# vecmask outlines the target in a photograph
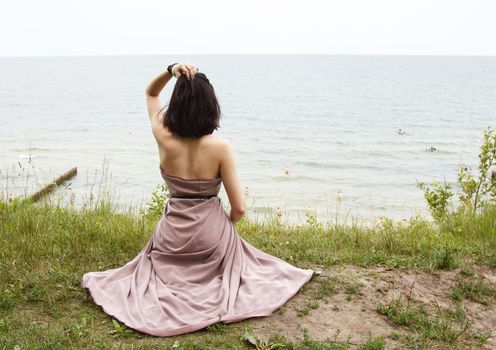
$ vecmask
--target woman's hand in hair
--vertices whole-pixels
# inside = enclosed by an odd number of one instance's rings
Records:
[[[183,64],[178,64],[174,65],[172,71],[173,75],[177,78],[184,74],[188,79],[189,80],[197,73],[197,69],[193,65],[186,63],[181,63]]]

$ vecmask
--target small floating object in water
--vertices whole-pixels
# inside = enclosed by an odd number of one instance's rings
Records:
[[[400,128],[399,128],[397,132],[399,135],[406,135],[407,133],[407,132],[403,130]]]
[[[339,189],[336,194],[336,197],[338,201],[341,201],[343,197],[343,194]]]
[[[276,207],[276,221],[278,225],[281,225],[282,223],[282,215],[280,207]]]
[[[128,133],[130,136],[132,134],[132,130],[129,130]]]
[[[430,146],[432,147],[426,149],[426,151],[434,152],[439,150],[438,149],[434,147]]]
[[[289,170],[287,166],[285,169],[285,175],[289,175]]]

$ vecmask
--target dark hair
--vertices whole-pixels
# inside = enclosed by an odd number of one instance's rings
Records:
[[[171,96],[169,105],[164,114],[163,125],[172,132],[182,137],[191,137],[198,138],[204,135],[210,134],[219,127],[220,112],[220,107],[213,88],[205,74],[198,72],[190,81],[182,74],[177,80]]]

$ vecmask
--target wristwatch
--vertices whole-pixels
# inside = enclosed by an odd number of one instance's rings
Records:
[[[167,71],[168,71],[170,75],[174,75],[172,73],[172,69],[174,65],[178,64],[179,63],[174,63],[168,66],[167,67]]]

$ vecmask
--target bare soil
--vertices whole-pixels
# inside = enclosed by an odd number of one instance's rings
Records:
[[[329,338],[338,341],[349,342],[354,348],[368,339],[369,334],[373,337],[384,336],[387,349],[405,348],[398,336],[409,332],[407,328],[395,324],[377,311],[378,304],[386,304],[390,301],[401,296],[405,302],[409,299],[413,301],[426,303],[429,310],[439,308],[454,308],[457,302],[450,296],[460,275],[460,268],[449,271],[437,271],[435,275],[422,271],[402,270],[383,267],[362,267],[354,265],[340,265],[328,270],[322,271],[321,275],[312,280],[281,308],[272,315],[257,322],[253,322],[252,331],[255,336],[269,338],[272,333],[279,333],[290,339],[295,340],[302,337],[302,327],[306,328],[312,338],[322,340]],[[473,321],[473,330],[484,330],[492,334],[485,344],[485,349],[496,349],[496,307],[494,301],[486,305],[470,300],[465,299],[461,302],[467,311],[467,317]],[[315,299],[315,292],[319,285],[315,280],[333,276],[340,280],[360,285],[354,292],[342,288],[332,291],[323,299]],[[496,272],[487,267],[475,265],[472,270],[484,277],[487,283],[496,283]],[[308,310],[308,305],[317,302],[318,308]],[[297,311],[305,308],[309,311],[307,315],[303,315]]]

